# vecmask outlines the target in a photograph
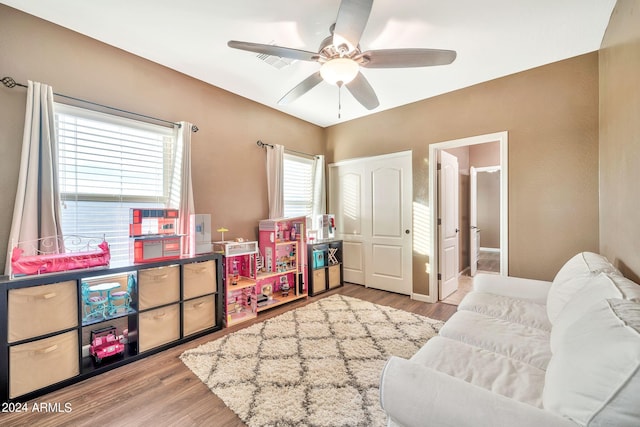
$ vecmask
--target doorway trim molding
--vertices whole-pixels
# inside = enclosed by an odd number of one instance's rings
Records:
[[[500,275],[504,276],[508,275],[508,172],[508,131],[494,133],[435,143],[429,145],[429,206],[431,227],[429,241],[430,254],[429,259],[429,289],[428,302],[434,303],[438,301],[438,283],[437,279],[438,267],[438,239],[436,185],[437,187],[437,155],[439,150],[455,148],[492,142],[499,142],[500,148],[500,157],[501,175],[500,190],[501,194],[500,203],[500,213],[501,217],[500,226],[500,243],[501,247],[500,266]]]

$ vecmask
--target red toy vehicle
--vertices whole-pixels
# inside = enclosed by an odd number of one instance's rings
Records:
[[[103,328],[92,330],[90,335],[91,339],[90,354],[94,359],[96,363],[100,363],[104,358],[119,354],[124,353],[125,348],[124,344],[121,343],[120,338],[117,334],[117,329],[111,325]]]

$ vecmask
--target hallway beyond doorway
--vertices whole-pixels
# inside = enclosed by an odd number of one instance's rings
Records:
[[[478,273],[500,274],[500,252],[492,250],[483,250],[481,249],[479,254],[478,263]],[[458,287],[456,291],[440,302],[442,302],[447,304],[458,305],[462,300],[466,294],[473,290],[473,277],[469,276],[469,271],[468,269],[458,277]]]
[[[478,272],[483,272],[500,273],[500,254],[499,250],[485,250],[481,248],[479,252],[477,268]]]

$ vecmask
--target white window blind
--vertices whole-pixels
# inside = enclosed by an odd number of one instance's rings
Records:
[[[284,152],[284,172],[284,217],[290,217],[306,216],[312,214],[313,204],[313,159]]]
[[[171,183],[179,183],[179,177],[173,177],[174,129],[61,104],[55,104],[56,126],[59,148],[59,189],[62,201],[61,218],[64,236],[75,235],[105,237],[111,247],[111,266],[129,263],[129,208],[168,207]]]

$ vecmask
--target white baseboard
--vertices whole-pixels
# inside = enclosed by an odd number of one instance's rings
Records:
[[[466,267],[465,269],[458,273],[458,277],[460,277],[464,275],[465,275],[466,272],[470,272],[470,266]]]
[[[414,300],[422,302],[430,303],[434,303],[436,302],[432,296],[423,294],[413,293],[411,295],[411,299]]]
[[[491,252],[495,253],[499,253],[501,252],[500,248],[494,248],[480,247],[480,251]]]

